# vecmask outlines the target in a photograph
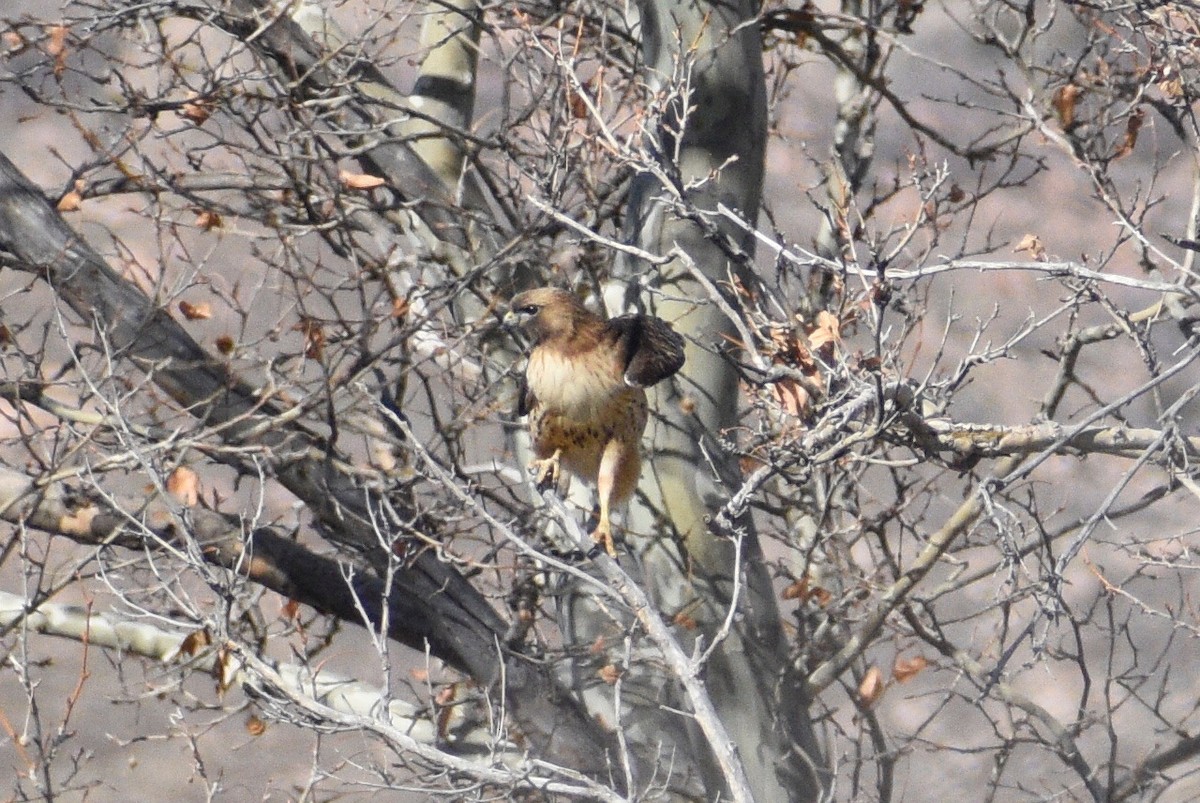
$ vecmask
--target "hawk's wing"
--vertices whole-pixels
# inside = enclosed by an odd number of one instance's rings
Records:
[[[648,387],[676,373],[684,364],[684,340],[668,323],[656,317],[638,314],[627,314],[608,320],[605,325],[605,339],[610,339],[621,350],[625,384],[635,387]]]
[[[516,414],[518,418],[527,415],[530,411],[535,403],[535,399],[532,391],[528,384],[525,372],[523,371],[519,374],[518,385],[517,407]]]

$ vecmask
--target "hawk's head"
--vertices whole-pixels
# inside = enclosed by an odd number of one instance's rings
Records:
[[[597,317],[585,308],[580,300],[570,292],[559,288],[543,287],[520,293],[512,299],[509,310],[504,319],[506,325],[520,327],[535,344],[558,338],[569,337],[575,333],[579,324]]]

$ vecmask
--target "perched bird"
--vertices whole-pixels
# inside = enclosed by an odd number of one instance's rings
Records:
[[[539,484],[558,483],[560,467],[596,486],[599,504],[599,523],[591,536],[614,556],[610,519],[611,508],[633,495],[641,467],[641,439],[647,420],[647,399],[644,389],[676,373],[684,363],[684,340],[666,322],[650,315],[629,314],[606,320],[586,309],[578,298],[565,290],[546,287],[523,292],[513,298],[504,322],[519,325],[533,343],[518,404],[518,415],[526,415],[535,458],[530,464]]]

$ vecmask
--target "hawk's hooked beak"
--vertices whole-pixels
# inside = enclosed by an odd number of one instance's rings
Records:
[[[503,315],[502,324],[506,329],[512,330],[516,328],[520,322],[520,318],[514,310],[510,309]]]

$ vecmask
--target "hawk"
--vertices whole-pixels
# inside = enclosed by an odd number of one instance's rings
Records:
[[[518,403],[518,415],[526,415],[535,458],[528,467],[536,473],[538,484],[558,483],[560,468],[595,485],[599,503],[599,522],[592,536],[611,555],[615,555],[610,522],[610,509],[630,497],[636,487],[641,468],[641,439],[648,417],[645,389],[677,372],[684,363],[684,340],[665,321],[649,315],[629,314],[606,320],[586,309],[576,295],[561,289],[545,287],[524,292],[514,297],[504,321],[519,326],[533,342]]]

